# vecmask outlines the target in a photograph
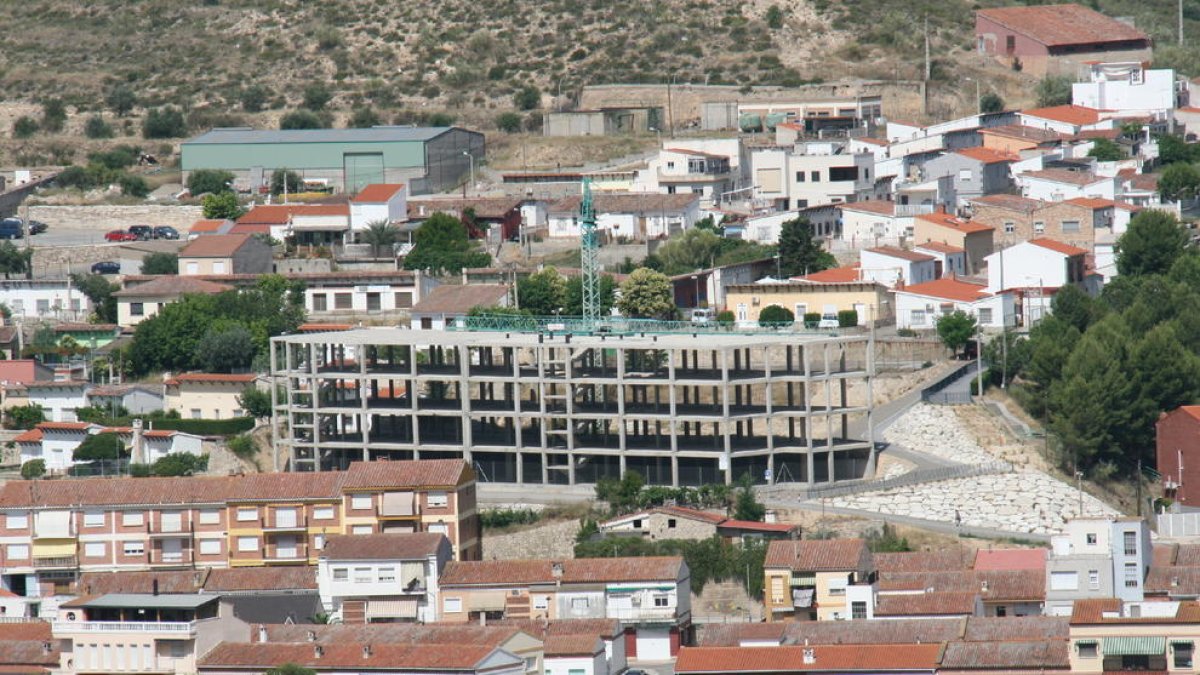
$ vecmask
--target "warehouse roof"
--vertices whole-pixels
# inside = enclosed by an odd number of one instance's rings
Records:
[[[186,141],[182,145],[217,144],[266,144],[289,143],[364,143],[428,141],[449,131],[452,127],[375,126],[370,128],[351,129],[269,130],[258,130],[247,127],[217,128]]]

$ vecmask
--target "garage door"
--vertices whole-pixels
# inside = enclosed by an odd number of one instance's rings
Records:
[[[344,172],[345,188],[347,192],[357,192],[367,185],[384,182],[384,162],[382,153],[345,153],[344,158]]]
[[[638,627],[637,632],[637,659],[643,661],[664,661],[671,659],[670,648],[670,637],[668,629],[650,629]]]

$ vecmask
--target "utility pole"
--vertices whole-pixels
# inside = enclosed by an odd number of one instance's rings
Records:
[[[1183,0],[1178,0],[1177,18],[1178,20],[1178,44],[1183,47],[1184,41]]]
[[[671,138],[675,138],[675,127],[673,115],[672,90],[672,87],[675,75],[673,72],[671,77],[667,82],[667,110],[668,116],[669,134]]]
[[[931,68],[930,45],[928,25],[928,18],[926,14],[924,21],[924,40],[925,58],[924,69],[923,92],[923,113],[929,115],[929,85],[931,77]]]

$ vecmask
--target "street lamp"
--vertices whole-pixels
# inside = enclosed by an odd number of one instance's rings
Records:
[[[465,150],[460,154],[468,158],[470,165],[470,181],[473,189],[474,187],[475,180],[474,157],[469,151]]]
[[[698,308],[700,304],[699,288],[698,281],[698,275],[691,275],[691,279],[694,285],[694,298],[693,307]]]

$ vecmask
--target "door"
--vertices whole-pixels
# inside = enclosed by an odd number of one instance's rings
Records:
[[[647,661],[666,661],[671,658],[670,647],[670,633],[668,629],[638,627],[636,640],[637,644],[637,659]]]
[[[296,510],[293,508],[281,508],[276,510],[276,527],[296,527]]]
[[[277,537],[276,542],[276,557],[282,559],[292,559],[297,557],[297,543],[295,535],[286,535]]]
[[[162,562],[167,563],[179,563],[183,561],[182,548],[182,539],[176,538],[162,539]]]
[[[867,306],[863,303],[855,303],[853,307],[857,314],[858,324],[861,325],[867,325],[869,320],[874,317],[868,317],[867,312]]]
[[[175,511],[161,513],[161,528],[163,532],[178,532],[182,530],[182,516],[181,512]]]

